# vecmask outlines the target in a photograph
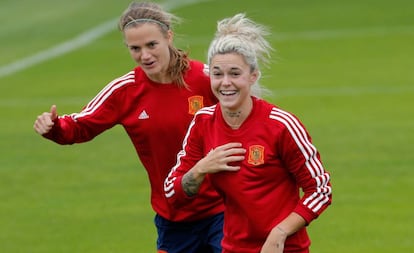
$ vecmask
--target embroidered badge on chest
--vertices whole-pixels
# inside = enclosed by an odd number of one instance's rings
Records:
[[[264,147],[260,145],[253,145],[249,147],[248,159],[248,163],[256,166],[264,163]]]
[[[192,96],[188,98],[189,114],[193,115],[200,109],[204,106],[203,103],[203,96]]]

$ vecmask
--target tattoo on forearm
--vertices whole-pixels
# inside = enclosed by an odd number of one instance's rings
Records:
[[[193,173],[190,171],[184,175],[182,179],[182,184],[184,192],[188,195],[187,196],[191,197],[195,196],[198,192],[201,184],[203,182],[198,182],[194,177]]]

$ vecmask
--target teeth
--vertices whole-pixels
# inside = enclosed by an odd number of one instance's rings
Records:
[[[221,94],[227,96],[236,94],[236,91],[220,91]]]

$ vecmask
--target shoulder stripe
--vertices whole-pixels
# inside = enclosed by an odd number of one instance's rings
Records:
[[[176,177],[173,177],[174,172],[180,167],[181,163],[181,158],[186,155],[186,153],[185,149],[187,145],[188,141],[189,133],[190,135],[191,130],[195,124],[195,118],[193,118],[193,119],[189,125],[189,126],[184,138],[181,151],[178,152],[177,156],[176,163],[170,171],[167,177],[164,182],[164,190],[166,198],[171,198],[175,193],[174,186],[175,180],[176,182]],[[199,111],[202,110],[201,108]]]
[[[326,203],[330,200],[328,196],[331,194],[331,188],[328,184],[329,180],[329,174],[325,172],[323,167],[320,161],[317,157],[317,151],[313,144],[311,143],[305,130],[296,118],[292,114],[277,108],[273,108],[269,116],[269,118],[276,120],[285,125],[305,159],[305,165],[312,177],[316,183],[316,192],[310,196],[304,201],[304,205],[316,212]]]
[[[204,107],[198,111],[196,113],[192,121],[191,121],[189,125],[182,144],[182,148],[181,150],[177,155],[176,163],[169,173],[167,177],[164,182],[164,187],[165,195],[167,198],[171,198],[175,193],[174,186],[174,182],[176,181],[176,177],[173,177],[174,172],[180,167],[181,163],[181,158],[185,156],[186,154],[186,147],[188,143],[188,138],[192,130],[196,123],[196,117],[202,114],[213,115],[216,107],[216,105],[212,105],[214,106]]]
[[[208,64],[205,64],[204,62],[203,67],[203,73],[207,76],[209,76],[210,72],[209,73],[209,68]]]
[[[131,71],[125,75],[118,78],[112,81],[93,98],[82,111],[82,112],[75,114],[72,116],[75,120],[81,117],[83,117],[91,114],[99,108],[99,107],[113,92],[127,84],[135,82],[135,78],[134,71]]]
[[[305,130],[302,125],[298,121],[298,120],[289,113],[279,109],[273,108],[269,117],[278,121],[284,124],[287,128],[291,134],[295,141],[305,158],[307,162],[307,166],[311,173],[313,177],[323,174],[323,169],[321,164],[319,160],[315,158],[316,152],[316,148],[312,144],[308,138]]]
[[[213,106],[205,107],[204,107],[197,111],[195,115],[203,114],[207,114],[210,115],[214,114],[214,110],[215,112],[216,105],[211,105]]]

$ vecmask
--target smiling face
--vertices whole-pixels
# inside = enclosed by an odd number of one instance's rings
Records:
[[[162,31],[158,24],[148,22],[129,27],[124,30],[124,39],[131,56],[143,70],[152,81],[162,83],[167,83],[171,82],[171,79],[167,72],[170,60],[170,56],[169,45],[171,45],[173,36],[171,31]]]
[[[228,111],[237,111],[250,112],[252,104],[252,101],[250,96],[251,87],[256,81],[258,77],[258,71],[251,71],[250,67],[241,55],[236,53],[229,53],[225,54],[218,54],[212,57],[210,64],[211,89],[218,99],[222,108]]]

